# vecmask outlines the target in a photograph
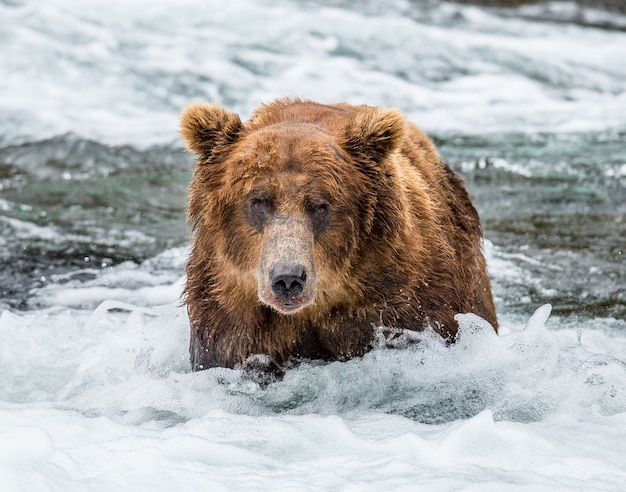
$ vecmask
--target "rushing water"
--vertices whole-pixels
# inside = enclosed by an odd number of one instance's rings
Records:
[[[567,3],[535,4],[515,9],[490,9],[436,2],[194,1],[0,1],[0,490],[272,489],[317,490],[622,490],[626,479],[626,56],[626,16]],[[177,137],[178,114],[186,102],[214,100],[245,116],[264,101],[284,95],[398,107],[434,138],[444,159],[465,178],[484,225],[488,260],[502,329],[497,337],[474,316],[461,316],[461,341],[450,348],[427,334],[403,350],[380,349],[348,363],[306,363],[288,372],[284,380],[262,389],[235,370],[217,369],[191,374],[187,357],[188,321],[179,301],[189,240],[183,212],[192,163]]]

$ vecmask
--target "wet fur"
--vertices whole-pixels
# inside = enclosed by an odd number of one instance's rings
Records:
[[[497,329],[497,321],[482,248],[480,221],[461,180],[442,162],[432,142],[397,110],[340,104],[331,106],[305,101],[283,99],[260,107],[244,125],[236,115],[211,104],[194,104],[185,109],[180,130],[189,150],[198,157],[189,192],[188,217],[194,232],[185,293],[191,324],[191,363],[194,370],[217,366],[233,367],[256,354],[265,354],[279,366],[297,357],[344,360],[364,354],[374,346],[374,325],[420,331],[430,326],[448,341],[454,341],[458,327],[453,315],[471,311],[483,317]],[[293,314],[281,314],[271,307],[271,299],[262,299],[263,278],[275,257],[286,254],[309,256],[314,272],[312,301]],[[289,239],[294,246],[282,249],[275,223],[276,217],[295,223],[309,237],[299,240]],[[322,222],[316,214],[320,203],[329,203],[328,216]],[[251,199],[263,202],[251,212]],[[289,237],[289,226],[279,233]]]

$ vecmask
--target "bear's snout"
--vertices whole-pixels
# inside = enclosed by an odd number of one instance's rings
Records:
[[[266,228],[266,241],[258,264],[258,288],[259,300],[279,313],[292,315],[313,303],[315,296],[315,282],[316,276],[313,255],[313,237],[310,224],[307,220],[289,215],[276,217]]]
[[[304,266],[300,264],[292,265],[280,264],[271,269],[270,274],[270,284],[273,292],[287,303],[294,297],[300,295],[304,290],[306,279],[306,271]]]

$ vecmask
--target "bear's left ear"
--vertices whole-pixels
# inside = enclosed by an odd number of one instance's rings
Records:
[[[227,111],[218,105],[202,103],[190,104],[185,108],[181,117],[180,133],[190,151],[201,157],[209,157],[216,147],[234,142],[237,138],[243,127],[242,123],[238,115]]]
[[[406,120],[403,114],[394,109],[386,109],[376,108],[369,111],[360,112],[345,129],[345,141],[344,146],[349,153],[359,160],[378,162],[398,148],[404,136]]]

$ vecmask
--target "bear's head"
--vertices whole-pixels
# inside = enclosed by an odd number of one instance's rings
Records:
[[[314,306],[316,311],[329,312],[336,306],[349,303],[361,288],[352,275],[352,269],[363,260],[362,246],[369,241],[374,227],[380,236],[388,232],[395,217],[386,217],[387,223],[375,226],[383,200],[393,207],[393,197],[385,196],[386,183],[394,174],[383,165],[399,146],[404,134],[405,119],[397,110],[368,108],[362,111],[340,107],[282,100],[260,108],[245,125],[237,115],[211,104],[194,104],[185,109],[181,122],[181,134],[190,150],[198,157],[189,192],[188,218],[195,232],[192,275],[207,275],[202,281],[211,285],[212,293],[221,304],[235,310],[258,301],[283,315],[306,316],[307,307]]]

